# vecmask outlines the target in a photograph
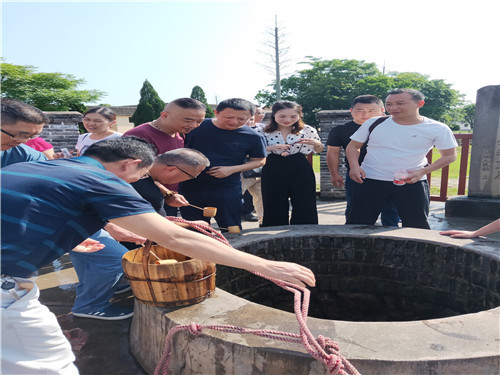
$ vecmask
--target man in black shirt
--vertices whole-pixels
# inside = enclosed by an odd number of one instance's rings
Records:
[[[371,118],[385,115],[383,102],[379,97],[371,95],[362,95],[355,98],[351,104],[350,110],[352,114],[353,120],[344,124],[338,125],[332,128],[329,134],[327,142],[327,163],[331,176],[332,184],[336,187],[341,187],[345,185],[347,206],[345,211],[346,215],[350,208],[351,198],[352,181],[349,176],[349,164],[346,156],[345,163],[347,170],[344,184],[343,176],[340,175],[338,169],[340,161],[340,148],[346,149],[351,140],[351,135],[355,133],[364,122]],[[382,224],[386,226],[398,226],[399,218],[396,208],[392,201],[388,201],[386,208],[382,211],[381,216]],[[360,149],[359,163],[361,164],[366,154],[366,144]]]
[[[184,206],[188,204],[187,200],[181,195],[175,192],[171,192],[166,189],[161,189],[155,182],[164,185],[170,185],[196,178],[204,169],[210,165],[209,160],[199,151],[187,148],[180,148],[171,150],[157,156],[148,174],[141,179],[131,184],[140,195],[149,202],[157,212],[163,216],[167,216],[165,209],[165,203],[170,206],[175,207]]]
[[[163,216],[169,216],[164,206],[179,207],[184,206],[189,203],[182,195],[168,189],[163,185],[171,185],[191,179],[196,178],[204,169],[210,165],[209,160],[199,151],[187,148],[180,148],[171,150],[157,156],[149,172],[141,179],[131,184],[140,195],[152,205],[156,212]],[[120,243],[129,249],[133,249],[138,248],[136,244],[129,242],[122,242]]]

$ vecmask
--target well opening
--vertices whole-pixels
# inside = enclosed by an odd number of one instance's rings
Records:
[[[291,230],[285,235],[256,238],[236,244],[239,249],[265,258],[297,262],[312,269],[317,279],[317,286],[311,289],[310,316],[318,318],[351,321],[406,321],[434,319],[488,310],[500,305],[500,282],[498,261],[484,254],[460,246],[420,239],[362,235],[342,236],[326,233],[315,233],[296,235]],[[233,294],[253,302],[293,313],[293,300],[290,293],[261,278],[242,270],[218,266],[217,275],[217,286]]]

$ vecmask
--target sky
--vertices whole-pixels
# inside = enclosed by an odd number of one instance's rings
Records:
[[[475,102],[476,91],[483,86],[500,84],[500,58],[498,20],[500,0],[420,0],[416,1],[332,0],[284,1],[280,0],[175,2],[171,1],[132,2],[122,1],[75,1],[31,2],[2,0],[2,57],[4,62],[20,65],[33,65],[41,72],[61,72],[86,80],[78,89],[96,89],[106,92],[106,96],[92,104],[133,105],[138,103],[143,82],[147,79],[165,102],[181,97],[190,96],[192,88],[197,85],[203,89],[210,105],[234,96],[253,100],[259,90],[269,89],[274,77],[265,67],[273,67],[268,55],[272,50],[265,45],[271,42],[276,18],[283,36],[282,45],[288,48],[286,58],[288,62],[282,73],[282,78],[308,66],[300,63],[308,60],[307,56],[325,59],[355,59],[376,64],[380,70],[403,72],[416,72],[427,75],[432,79],[442,79],[464,95],[469,102]]]

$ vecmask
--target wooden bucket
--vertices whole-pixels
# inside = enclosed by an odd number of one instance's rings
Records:
[[[140,301],[150,305],[164,307],[182,306],[200,302],[209,297],[215,291],[215,264],[193,259],[158,245],[154,245],[148,240],[145,246],[128,252],[122,257],[122,264],[126,276],[130,283],[134,296]],[[151,251],[161,259],[176,259],[178,263],[168,264],[153,264],[157,259],[150,253]]]

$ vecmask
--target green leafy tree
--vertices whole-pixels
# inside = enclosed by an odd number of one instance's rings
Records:
[[[208,103],[203,90],[200,86],[194,86],[192,90],[190,97],[190,98],[195,99],[203,103],[206,107],[206,112],[205,117],[207,118],[211,118],[215,117],[214,111]]]
[[[380,73],[374,63],[365,63],[364,61],[350,60],[321,60],[317,58],[308,57],[309,61],[300,64],[309,64],[310,68],[302,70],[291,76],[282,80],[281,83],[282,100],[292,100],[298,102],[303,108],[306,123],[315,124],[315,112],[328,109],[342,109],[349,108],[352,95],[356,82],[366,77]],[[265,105],[272,105],[275,100],[274,92],[266,91],[259,91],[255,99]]]
[[[130,120],[132,122],[137,126],[144,123],[151,121],[158,118],[163,110],[165,106],[165,102],[161,99],[156,91],[148,80],[146,78],[140,91],[140,99],[136,110]]]
[[[466,124],[472,129],[474,128],[475,108],[475,104],[473,103],[471,104],[467,104],[462,107],[463,119],[464,123]]]
[[[27,103],[45,111],[75,111],[84,112],[86,109],[85,103],[95,102],[105,96],[104,92],[97,90],[77,90],[78,86],[85,83],[85,80],[77,78],[70,74],[56,73],[46,73],[38,72],[36,67],[28,65],[17,65],[1,62],[1,97],[15,99]]]
[[[376,95],[384,99],[391,90],[398,88],[413,88],[421,90],[426,95],[426,105],[420,110],[423,115],[448,124],[451,128],[456,127],[461,118],[459,107],[462,103],[462,95],[442,80],[430,80],[428,76],[417,73],[404,73],[392,72],[387,75],[382,74],[373,63],[355,60],[320,60],[316,58],[309,57],[309,61],[302,64],[310,65],[308,69],[302,70],[287,78],[282,80],[282,96],[284,100],[292,100],[301,104],[304,110],[304,117],[306,122],[312,125],[316,123],[315,112],[327,109],[348,109],[352,100],[358,95],[369,94]],[[272,91],[262,90],[255,96],[258,102],[265,105],[272,105],[276,98]]]

